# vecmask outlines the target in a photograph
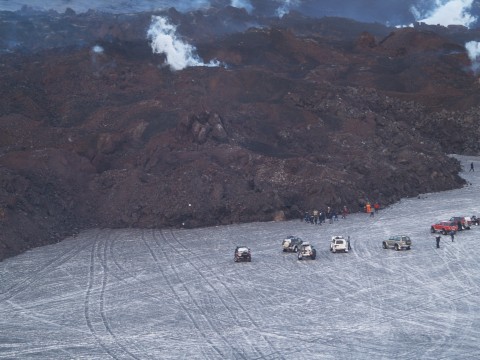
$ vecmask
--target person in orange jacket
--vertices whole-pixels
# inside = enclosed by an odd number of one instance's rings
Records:
[[[365,210],[367,214],[370,214],[371,212],[371,206],[369,202],[367,202],[365,206]]]

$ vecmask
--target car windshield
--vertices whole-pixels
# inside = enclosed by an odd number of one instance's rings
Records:
[[[342,244],[345,242],[342,240],[336,240],[336,244]]]

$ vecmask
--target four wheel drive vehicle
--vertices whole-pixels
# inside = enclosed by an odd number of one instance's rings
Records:
[[[300,246],[303,242],[304,241],[300,238],[296,236],[289,236],[283,240],[282,245],[283,251],[285,252],[289,251],[297,253]]]
[[[304,242],[300,245],[298,255],[297,254],[298,260],[301,260],[306,258],[309,258],[313,260],[316,258],[316,250],[313,245],[307,242]]]
[[[339,252],[337,251],[347,252],[351,249],[349,240],[346,239],[342,236],[333,236],[331,240],[330,247],[330,251],[334,253]]]
[[[470,229],[471,225],[472,225],[471,220],[464,217],[453,217],[449,220],[452,221],[456,223],[458,227],[458,231],[460,231],[464,229]]]
[[[476,226],[480,225],[480,218],[476,217],[478,216],[472,215],[470,218],[470,220],[473,226],[474,225],[478,225]]]
[[[430,232],[432,233],[439,232],[445,235],[451,232],[452,231],[457,232],[458,228],[458,227],[457,223],[449,220],[441,220],[443,221],[439,221],[431,226]]]
[[[412,242],[409,236],[403,235],[393,235],[395,236],[390,236],[388,240],[383,241],[382,245],[384,249],[386,249],[392,247],[396,250],[399,251],[397,250],[405,249],[410,250],[412,243]]]
[[[235,250],[234,259],[235,262],[240,262],[242,261],[251,262],[251,251],[248,247],[242,246],[237,246]]]

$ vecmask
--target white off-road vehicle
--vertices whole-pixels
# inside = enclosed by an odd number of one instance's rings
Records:
[[[334,253],[339,252],[348,252],[351,248],[349,239],[346,239],[342,236],[337,236],[332,236],[330,244],[330,251]]]
[[[297,253],[300,246],[303,242],[302,238],[295,236],[291,235],[289,236],[288,236],[283,240],[282,245],[283,252],[293,252]]]
[[[309,258],[313,260],[316,258],[316,250],[313,245],[312,245],[308,242],[304,242],[300,245],[299,249],[298,256],[297,254],[298,260],[302,260],[306,258]]]

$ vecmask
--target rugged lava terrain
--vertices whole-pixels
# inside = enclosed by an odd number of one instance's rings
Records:
[[[465,42],[478,37],[478,30],[422,26],[406,29],[395,29],[338,18],[310,19],[292,13],[281,20],[255,17],[237,9],[229,8],[183,14],[173,10],[156,14],[170,18],[185,41],[196,46],[199,56],[206,62],[216,59],[224,65],[217,67],[191,67],[175,72],[164,64],[165,56],[153,53],[146,36],[152,14],[125,15],[58,13],[1,13],[0,28],[4,34],[0,58],[0,259],[39,245],[50,243],[86,227],[191,227],[300,217],[305,209],[348,206],[355,212],[367,200],[389,204],[403,197],[460,187],[464,181],[457,175],[461,165],[447,153],[479,154],[479,120],[480,86],[464,47]],[[15,42],[9,37],[11,23],[15,23]]]

